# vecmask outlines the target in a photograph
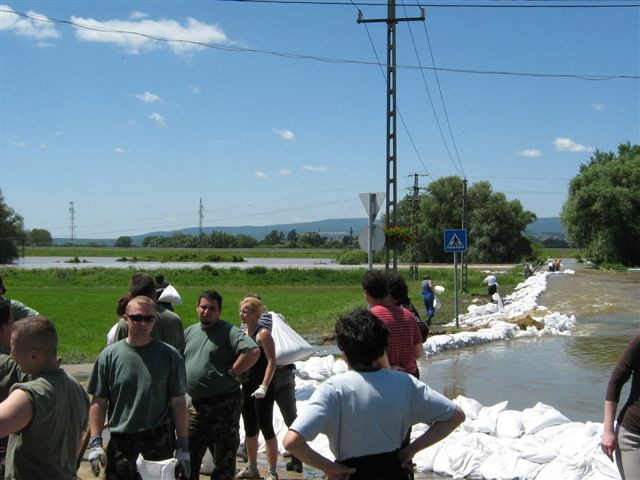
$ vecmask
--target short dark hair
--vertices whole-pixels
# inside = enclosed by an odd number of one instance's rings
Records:
[[[212,289],[211,290],[207,290],[201,293],[198,299],[197,305],[198,304],[199,305],[200,304],[200,300],[204,298],[205,299],[211,301],[211,302],[216,301],[219,309],[223,308],[222,307],[222,296],[216,291]]]
[[[9,300],[5,299],[1,299],[3,300],[0,300],[0,326],[4,325],[9,323],[11,317],[11,313]]]
[[[407,284],[404,278],[400,273],[396,272],[388,272],[387,276],[388,278],[388,284],[389,294],[395,301],[404,302],[408,297],[409,289]]]
[[[58,336],[53,322],[44,316],[27,317],[13,324],[13,336],[20,345],[27,345],[31,348],[39,350],[50,356],[57,356]]]
[[[367,309],[360,308],[340,316],[335,325],[335,330],[338,347],[345,355],[351,365],[357,365],[368,366],[383,355],[388,344],[389,333],[381,320]]]
[[[362,287],[370,296],[376,299],[384,299],[388,294],[388,283],[386,274],[379,270],[372,270],[365,273],[362,279]]]
[[[155,280],[156,284],[159,284],[164,283],[164,278],[163,274],[158,274],[155,276]]]
[[[138,296],[146,296],[154,299],[156,286],[153,277],[149,274],[145,272],[138,272],[133,275],[129,283],[129,293],[131,298]]]

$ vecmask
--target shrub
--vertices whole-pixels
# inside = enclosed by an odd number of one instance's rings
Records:
[[[366,252],[359,250],[351,250],[340,253],[335,260],[341,265],[357,265],[369,262],[368,261],[368,256]]]

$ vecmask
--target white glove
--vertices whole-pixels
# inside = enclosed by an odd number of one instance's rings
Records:
[[[257,399],[261,399],[265,397],[267,393],[268,386],[260,385],[253,393],[251,396]]]
[[[106,464],[106,455],[102,445],[102,437],[91,437],[89,443],[89,452],[88,459],[90,463],[92,473],[97,477],[99,476],[100,472],[100,464],[103,468]]]
[[[182,474],[182,478],[187,480],[191,478],[191,474],[190,455],[188,447],[188,437],[181,437],[177,439],[176,446],[175,457],[179,462],[180,467]]]

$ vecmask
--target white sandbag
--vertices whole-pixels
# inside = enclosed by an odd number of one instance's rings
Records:
[[[484,407],[479,411],[477,419],[473,423],[475,431],[483,433],[494,434],[498,417],[501,412],[507,408],[508,401],[504,401],[489,407]]]
[[[524,427],[522,421],[522,414],[520,411],[512,410],[503,410],[498,416],[496,427],[496,433],[499,438],[508,438],[513,439],[518,438],[524,433]]]
[[[434,296],[434,308],[435,310],[439,310],[442,306],[442,304],[438,297],[435,294]]]
[[[436,285],[433,289],[435,294],[441,295],[440,294],[444,293],[445,289],[445,287],[438,285]]]
[[[145,460],[139,453],[136,463],[138,472],[143,480],[175,480],[175,469],[178,464],[178,460],[174,458],[160,461],[155,461]]]
[[[117,341],[116,335],[117,331],[118,323],[117,323],[112,326],[107,335],[107,345],[111,345]]]
[[[491,454],[482,464],[479,468],[480,473],[484,479],[495,480],[516,480],[534,479],[542,466],[532,462],[522,459],[515,453],[509,451]]]
[[[178,305],[182,305],[182,299],[177,291],[172,285],[168,285],[163,291],[161,295],[157,300],[159,302],[170,303]]]
[[[306,359],[315,353],[315,349],[310,344],[282,319],[280,315],[275,312],[270,312],[272,319],[272,334],[275,345],[276,361],[277,365],[286,365]]]
[[[522,417],[525,433],[529,435],[548,427],[571,422],[570,420],[553,407],[552,407],[539,402],[532,408],[524,409],[522,412]]]
[[[479,413],[482,407],[483,407],[481,403],[474,399],[460,395],[453,400],[455,404],[461,408],[464,412],[467,419],[473,420],[477,419]]]
[[[200,474],[209,475],[213,472],[215,466],[214,464],[212,455],[208,447],[203,457],[200,470]]]

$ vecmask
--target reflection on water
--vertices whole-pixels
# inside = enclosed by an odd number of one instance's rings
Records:
[[[579,269],[575,275],[551,276],[546,293],[539,299],[540,304],[554,311],[576,315],[577,323],[570,336],[516,339],[475,346],[466,349],[445,351],[432,358],[425,358],[420,363],[421,378],[434,388],[451,397],[461,394],[476,399],[485,405],[491,405],[509,399],[509,409],[523,410],[540,402],[554,406],[572,420],[601,422],[604,394],[609,376],[620,354],[631,338],[640,330],[640,274],[615,274]]]

